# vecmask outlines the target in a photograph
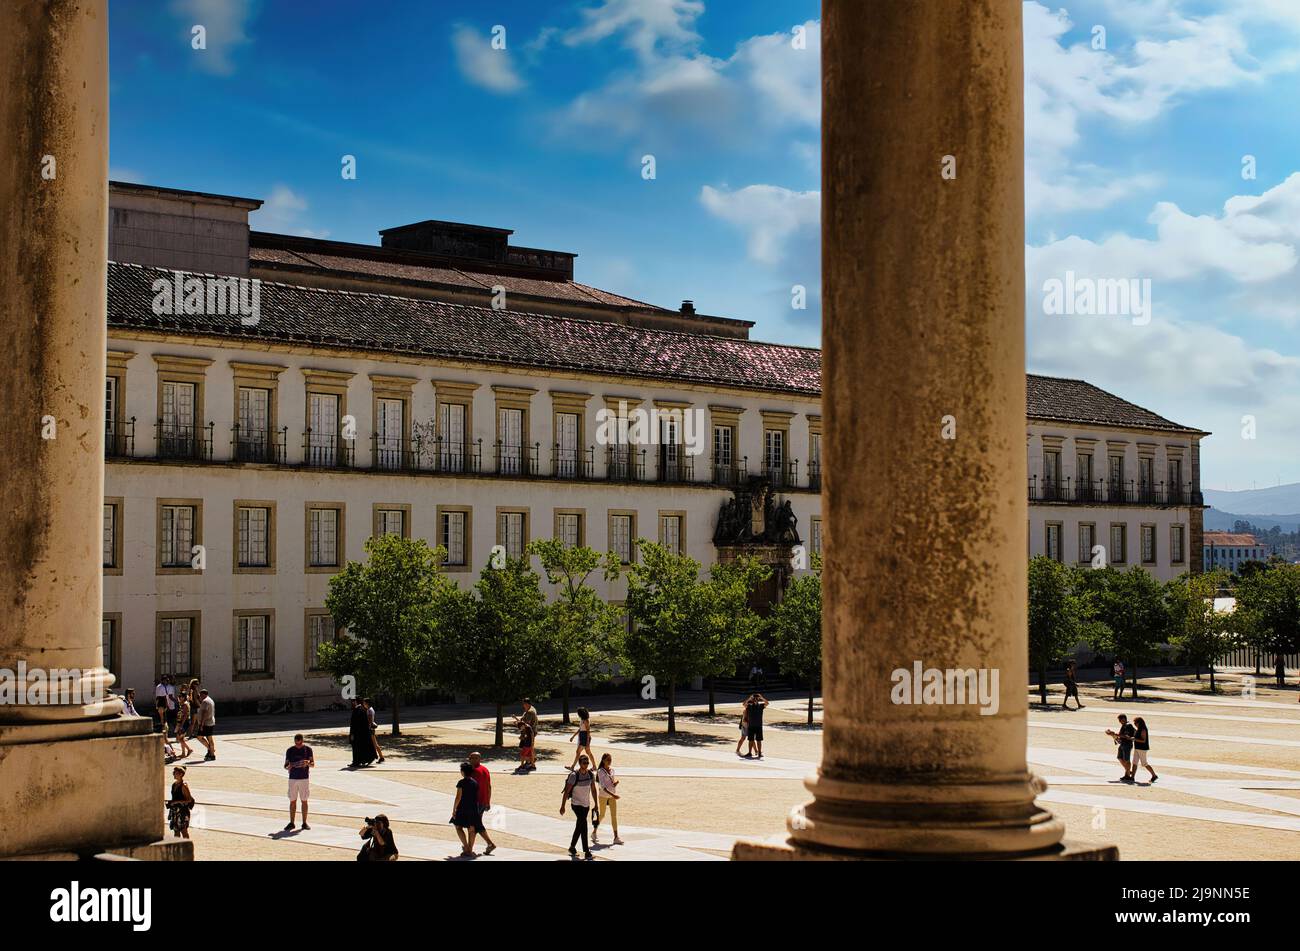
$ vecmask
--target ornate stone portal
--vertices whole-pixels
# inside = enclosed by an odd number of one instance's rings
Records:
[[[798,520],[789,501],[778,502],[767,477],[751,477],[746,484],[734,489],[733,498],[725,501],[721,507],[713,539],[719,562],[726,563],[744,556],[753,557],[772,568],[772,578],[752,594],[751,605],[757,612],[765,614],[773,603],[779,601],[790,581],[796,547],[801,544],[797,529]]]

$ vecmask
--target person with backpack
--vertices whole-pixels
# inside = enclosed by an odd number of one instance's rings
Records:
[[[614,845],[624,844],[618,833],[618,800],[621,798],[617,791],[619,781],[614,774],[611,753],[604,753],[601,758],[596,773],[597,808],[592,829],[592,842],[597,843],[599,823],[608,816],[612,827]]]
[[[1121,699],[1125,676],[1125,667],[1122,661],[1117,657],[1113,664],[1113,678],[1114,686],[1113,699],[1117,700]]]
[[[579,769],[568,773],[563,792],[559,814],[563,815],[567,804],[571,801],[575,820],[575,826],[568,852],[572,857],[576,857],[576,846],[580,838],[583,846],[583,856],[585,860],[593,860],[588,841],[588,815],[596,801],[596,781],[595,774],[590,768],[590,759],[584,754],[578,757]]]

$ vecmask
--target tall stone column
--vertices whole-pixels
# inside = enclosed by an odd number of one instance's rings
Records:
[[[823,760],[809,786],[814,801],[792,811],[785,841],[737,844],[737,859],[845,857],[1004,857],[1064,855],[1062,824],[1034,802],[1043,785],[1027,771],[1026,528],[1022,45],[1020,0],[971,0],[958,4],[823,0],[823,410],[825,426],[824,711]],[[900,693],[919,663],[923,670],[974,670],[996,687],[990,702]]]
[[[103,457],[106,326],[108,87],[107,0],[7,0],[0,8],[0,249],[0,309],[8,368],[0,377],[0,399],[8,423],[0,428],[0,460],[6,497],[0,509],[0,663],[15,691],[0,702],[0,854],[84,852],[161,837],[162,749],[148,719],[122,716],[122,702],[106,694],[112,680],[101,659]],[[42,675],[48,685],[45,697],[30,689]]]

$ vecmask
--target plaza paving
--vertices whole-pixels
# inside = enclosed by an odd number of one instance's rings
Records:
[[[493,749],[493,719],[482,707],[428,707],[403,713],[403,736],[396,739],[380,728],[387,762],[352,771],[343,713],[220,720],[217,761],[202,763],[200,746],[187,761],[188,781],[198,802],[191,830],[197,859],[353,860],[362,818],[382,811],[391,819],[403,860],[456,860],[460,847],[449,819],[460,762],[476,749],[492,771],[494,809],[488,827],[499,848],[477,862],[566,860],[573,818],[557,814],[564,777],[574,749],[553,703],[543,705],[536,772],[516,774],[517,738],[508,729],[505,749]],[[1295,687],[1279,691],[1258,680],[1255,699],[1243,698],[1239,673],[1219,675],[1220,694],[1207,694],[1208,683],[1185,675],[1146,680],[1139,700],[1111,701],[1109,682],[1080,685],[1086,710],[1070,712],[1030,705],[1029,762],[1050,787],[1040,798],[1064,821],[1074,841],[1119,844],[1123,859],[1291,859],[1300,854],[1300,708]],[[626,844],[614,846],[607,830],[593,850],[598,860],[725,860],[736,838],[781,833],[790,806],[809,798],[801,783],[820,757],[821,729],[806,726],[806,697],[777,695],[767,713],[763,761],[735,756],[739,697],[721,697],[716,717],[691,693],[678,713],[678,736],[666,736],[666,710],[619,697],[593,701],[594,752],[612,752],[620,786],[620,832]],[[1151,760],[1160,777],[1157,784],[1121,785],[1112,742],[1104,734],[1119,712],[1146,717],[1153,739]],[[311,830],[282,832],[287,816],[283,754],[296,731],[304,732],[318,762],[312,773]],[[1059,687],[1048,698],[1059,705]]]

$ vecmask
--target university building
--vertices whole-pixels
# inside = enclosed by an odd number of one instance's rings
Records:
[[[1235,574],[1247,561],[1267,562],[1270,556],[1270,548],[1260,543],[1253,534],[1216,531],[1204,533],[1203,565],[1206,572],[1218,569],[1223,569]]]
[[[332,699],[332,680],[315,665],[316,647],[337,633],[324,605],[329,579],[378,532],[422,538],[447,549],[446,570],[470,585],[496,547],[517,555],[531,539],[551,537],[636,559],[636,538],[652,538],[705,564],[753,550],[778,569],[763,599],[774,600],[798,563],[786,557],[799,545],[807,555],[821,550],[821,359],[819,350],[749,340],[749,321],[659,307],[575,282],[573,254],[513,245],[508,230],[430,220],[386,230],[378,247],[249,231],[248,217],[258,200],[118,183],[110,185],[104,529],[104,661],[121,683],[144,689],[161,673],[199,678],[224,701],[299,698],[309,707]],[[1183,427],[1080,381],[1029,377],[1029,553],[1088,562],[1099,544],[1112,565],[1139,564],[1163,579],[1201,565],[1200,431]],[[596,586],[613,602],[625,595],[622,580]]]

